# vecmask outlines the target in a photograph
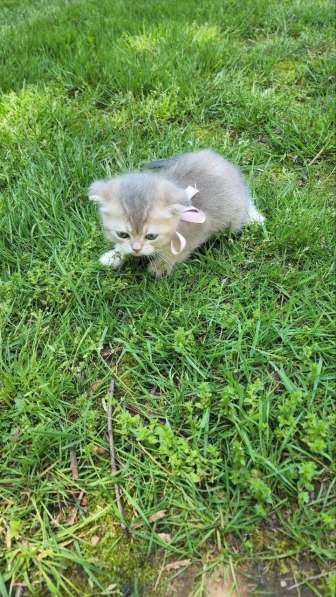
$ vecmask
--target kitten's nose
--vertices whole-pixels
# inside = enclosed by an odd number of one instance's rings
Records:
[[[142,244],[140,242],[136,241],[132,244],[132,248],[134,252],[138,253],[142,248]]]

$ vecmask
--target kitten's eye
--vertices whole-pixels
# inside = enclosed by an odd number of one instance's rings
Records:
[[[116,234],[120,239],[125,239],[130,238],[130,235],[126,232],[121,232],[117,231]]]
[[[157,239],[158,238],[158,234],[146,234],[145,239],[148,240],[152,241]]]

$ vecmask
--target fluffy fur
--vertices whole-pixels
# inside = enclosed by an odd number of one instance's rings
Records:
[[[265,219],[257,210],[252,200],[246,185],[237,167],[210,149],[149,163],[145,168],[159,171],[125,174],[106,181],[95,181],[89,189],[89,198],[97,203],[107,238],[114,243],[114,248],[103,255],[100,260],[103,265],[119,267],[127,254],[152,257],[148,268],[157,275],[169,273],[177,262],[186,260],[191,253],[214,234],[225,229],[238,232],[245,224],[256,222],[262,223]],[[204,223],[187,222],[182,220],[183,211],[192,205],[206,215]],[[179,254],[173,254],[172,248],[182,235],[187,242]],[[189,186],[196,187],[198,192],[191,198],[187,190]]]

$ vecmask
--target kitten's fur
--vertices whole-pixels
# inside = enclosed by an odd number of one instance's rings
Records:
[[[98,204],[106,235],[114,244],[114,249],[104,254],[100,259],[102,264],[119,267],[127,254],[153,256],[148,268],[157,275],[170,272],[177,261],[185,261],[193,251],[215,233],[225,229],[239,231],[243,225],[254,222],[262,223],[265,219],[256,209],[238,168],[210,149],[178,156],[167,160],[159,160],[146,165],[150,169],[159,169],[158,173],[149,172],[125,174],[106,181],[97,181],[92,184],[89,191],[89,197]],[[205,223],[186,222],[181,220],[183,211],[191,204],[206,215]],[[172,243],[182,235],[187,243],[178,255],[172,253]],[[191,186],[196,187],[198,191],[190,200],[186,189]],[[127,233],[130,238],[120,239],[116,232]],[[145,240],[147,234],[159,236],[154,240]]]

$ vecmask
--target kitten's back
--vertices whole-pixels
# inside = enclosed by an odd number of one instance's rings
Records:
[[[175,156],[166,160],[158,160],[146,165],[147,168],[161,169],[160,174],[177,183],[184,188],[189,185],[195,185],[200,192],[207,192],[210,196],[211,192],[217,194],[231,189],[238,190],[249,198],[249,193],[246,185],[237,167],[219,154],[212,150],[207,149]]]
[[[196,186],[199,192],[193,198],[194,205],[200,209],[206,211],[209,225],[215,230],[219,230],[225,226],[235,230],[252,220],[256,221],[257,211],[252,202],[248,189],[238,168],[213,150],[202,150],[195,152],[189,153],[166,160],[161,160],[152,163],[154,168],[161,168],[160,174],[184,188],[189,185]]]

